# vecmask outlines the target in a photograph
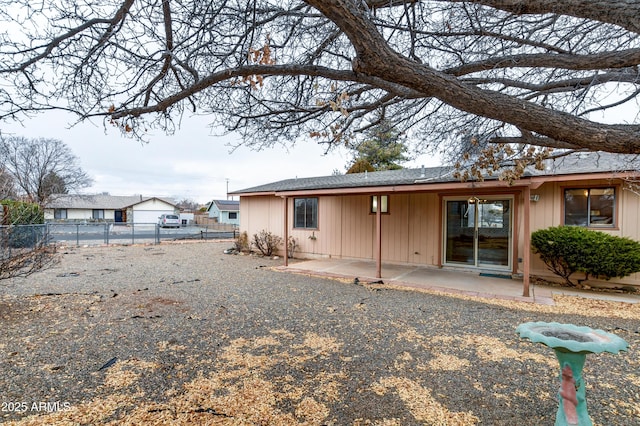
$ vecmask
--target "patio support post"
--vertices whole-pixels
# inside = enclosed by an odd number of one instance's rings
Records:
[[[382,214],[381,216],[382,204],[382,197],[379,193],[376,197],[377,198],[376,205],[377,205],[376,212],[376,278],[382,278],[381,271],[381,247],[382,243],[381,228],[381,222]]]
[[[530,297],[530,293],[529,289],[530,283],[530,254],[531,250],[530,245],[531,238],[530,225],[530,201],[531,191],[529,186],[525,186],[523,195],[524,199],[523,202],[524,209],[523,244],[523,297]]]
[[[288,209],[288,199],[285,195],[283,198],[284,204],[284,266],[287,267],[288,265]]]

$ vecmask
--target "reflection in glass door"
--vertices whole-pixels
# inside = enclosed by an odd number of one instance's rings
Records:
[[[475,266],[496,266],[508,268],[510,264],[511,230],[511,210],[512,199],[481,199],[475,198],[460,200],[446,200],[445,251],[445,263]]]
[[[465,200],[463,201],[454,200],[450,201],[446,201],[446,250],[445,263],[455,263],[475,265],[475,209]]]

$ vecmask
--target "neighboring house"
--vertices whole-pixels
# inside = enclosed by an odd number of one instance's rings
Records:
[[[114,196],[102,194],[96,195],[82,195],[60,194],[51,197],[50,201],[44,207],[45,221],[66,222],[88,221],[143,224],[141,223],[157,223],[158,217],[164,214],[178,214],[179,210],[172,201],[155,197],[129,196]]]
[[[252,235],[264,229],[285,238],[294,237],[299,245],[297,256],[309,258],[325,257],[376,260],[376,276],[381,277],[381,262],[476,270],[523,276],[523,294],[529,295],[529,274],[551,276],[544,264],[530,250],[530,234],[535,230],[564,224],[587,227],[640,241],[640,198],[629,184],[640,175],[627,156],[598,153],[573,155],[547,162],[545,170],[530,170],[511,185],[494,177],[482,181],[462,182],[453,178],[451,168],[442,167],[398,170],[322,177],[290,179],[233,192],[240,197],[240,230]],[[640,273],[617,281],[640,286]]]
[[[195,213],[191,212],[180,212],[179,215],[180,220],[182,225],[190,225],[194,223],[195,221]]]
[[[238,225],[240,224],[239,214],[240,206],[240,202],[236,200],[213,200],[209,205],[207,209],[209,217],[215,219],[218,223],[222,223]]]

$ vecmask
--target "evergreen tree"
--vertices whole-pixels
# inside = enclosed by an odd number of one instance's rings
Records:
[[[366,134],[366,139],[353,148],[355,152],[353,160],[348,169],[347,174],[352,173],[360,173],[366,171],[373,171],[401,169],[403,167],[399,163],[407,162],[409,158],[405,155],[408,149],[404,142],[402,135],[389,120],[382,120],[379,124],[371,128]]]

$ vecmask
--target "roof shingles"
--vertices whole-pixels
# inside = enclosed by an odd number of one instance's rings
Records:
[[[155,197],[144,197],[140,195],[132,196],[115,196],[99,194],[95,195],[71,194],[57,194],[46,204],[46,208],[82,209],[113,209],[117,210],[132,206],[151,199],[159,199],[169,204],[175,205],[172,201]]]
[[[347,188],[357,188],[381,186],[393,186],[458,181],[453,176],[453,167],[439,167],[407,169],[315,177],[288,179],[235,191],[230,193],[236,195],[293,191]],[[524,176],[564,175],[571,174],[638,170],[638,163],[639,157],[635,155],[626,155],[597,152],[590,153],[576,153],[547,162],[545,170],[528,169]],[[498,179],[495,175],[485,180]]]

